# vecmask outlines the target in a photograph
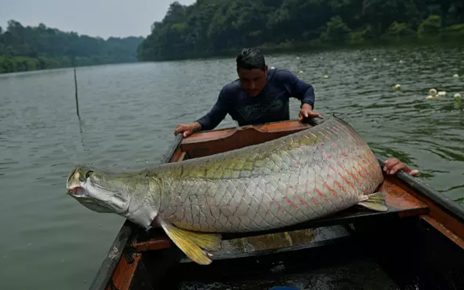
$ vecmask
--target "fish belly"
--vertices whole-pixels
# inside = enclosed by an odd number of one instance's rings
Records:
[[[208,232],[241,232],[265,230],[291,225],[331,214],[355,205],[366,195],[374,192],[383,179],[382,173],[377,159],[363,139],[347,124],[334,117],[313,128],[290,135],[276,140],[226,153],[172,165],[166,168],[159,217],[184,229]]]

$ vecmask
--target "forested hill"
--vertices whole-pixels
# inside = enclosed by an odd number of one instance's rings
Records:
[[[380,43],[409,40],[408,42],[436,40],[464,40],[464,0],[252,0],[198,0],[193,5],[184,6],[176,2],[171,5],[164,19],[153,24],[151,33],[138,48],[138,60],[159,60],[217,55],[230,51],[236,51],[239,47],[259,46],[270,48],[294,48],[300,46],[353,45],[376,42]]]
[[[87,65],[111,63],[132,62],[137,61],[136,54],[138,45],[143,41],[142,37],[115,38],[111,37],[106,40],[99,38],[80,35],[74,32],[63,32],[57,29],[46,27],[43,23],[36,27],[24,26],[20,23],[11,19],[8,23],[8,27],[4,31],[0,26],[0,73],[72,66],[73,62],[77,65]]]

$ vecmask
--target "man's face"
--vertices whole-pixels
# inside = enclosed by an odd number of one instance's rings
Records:
[[[264,88],[267,82],[267,66],[264,70],[260,69],[250,69],[238,68],[237,71],[242,89],[250,96],[255,96],[259,95]]]

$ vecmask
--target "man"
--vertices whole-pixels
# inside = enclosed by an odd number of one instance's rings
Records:
[[[301,102],[301,107],[299,115],[300,121],[304,118],[311,118],[318,117],[321,115],[313,110],[315,100],[313,87],[299,79],[293,74],[286,70],[274,69],[270,69],[266,66],[264,56],[260,50],[256,48],[248,48],[242,50],[236,59],[237,66],[238,80],[234,81],[227,85],[221,90],[217,102],[207,114],[193,123],[176,125],[175,134],[182,133],[185,138],[198,130],[209,130],[214,128],[225,118],[226,114],[230,114],[233,119],[237,121],[240,126],[254,124],[285,120],[289,120],[289,97],[297,97]]]
[[[194,122],[186,124],[178,124],[175,129],[175,134],[182,134],[184,138],[197,131],[213,129],[229,114],[240,126],[285,120],[289,120],[289,97],[295,97],[301,101],[299,119],[321,117],[319,113],[313,110],[315,99],[313,87],[298,78],[289,71],[280,69],[268,68],[261,50],[257,48],[244,48],[236,58],[237,72],[239,78],[223,87],[214,106],[206,115]],[[402,169],[406,171],[407,167],[397,159],[391,158],[385,162],[384,171],[388,174],[393,174]]]

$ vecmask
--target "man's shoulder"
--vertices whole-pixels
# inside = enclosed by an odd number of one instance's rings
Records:
[[[223,87],[221,91],[221,95],[226,96],[236,94],[241,89],[239,80],[236,80],[229,83],[224,86]]]
[[[272,81],[280,82],[291,81],[295,80],[297,78],[295,74],[290,71],[286,69],[277,68],[271,67],[268,72],[269,76],[269,80]]]

